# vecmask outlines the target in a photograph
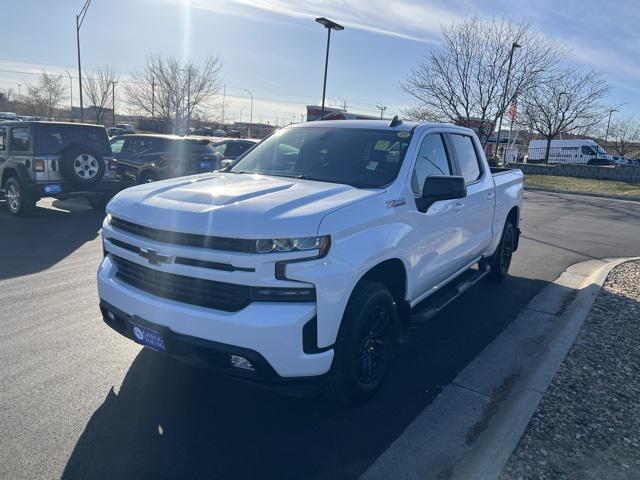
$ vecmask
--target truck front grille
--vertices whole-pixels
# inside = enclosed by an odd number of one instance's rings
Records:
[[[163,272],[148,268],[112,254],[111,257],[117,267],[116,278],[134,287],[160,297],[180,302],[231,312],[236,312],[248,306],[251,301],[251,288],[247,286],[196,278]]]
[[[146,238],[165,243],[204,248],[218,250],[251,253],[255,252],[255,242],[247,239],[241,239],[211,236],[164,230],[157,229],[141,225],[115,217],[111,218],[111,226],[117,229],[123,230]]]

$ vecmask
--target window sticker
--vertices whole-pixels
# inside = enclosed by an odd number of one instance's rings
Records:
[[[397,133],[397,136],[400,138],[408,138],[410,135],[410,133],[405,131],[401,131]]]
[[[369,161],[366,167],[367,170],[376,170],[377,166],[378,166],[378,162],[373,161]]]
[[[378,140],[375,145],[374,149],[376,150],[387,151],[390,145],[390,141],[382,140]]]

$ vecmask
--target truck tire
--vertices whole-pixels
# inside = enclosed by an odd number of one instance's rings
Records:
[[[516,236],[516,228],[511,220],[507,220],[503,230],[500,242],[494,254],[484,261],[492,268],[487,276],[490,280],[499,281],[503,279],[507,275],[510,265],[515,244]]]
[[[344,314],[334,350],[334,358],[328,380],[327,395],[342,403],[351,404],[361,402],[373,396],[379,388],[390,366],[397,338],[397,311],[395,301],[389,289],[380,283],[365,280],[360,282],[352,294]]]
[[[16,216],[25,216],[32,212],[37,201],[36,197],[25,192],[20,182],[17,178],[12,176],[6,181],[4,189],[5,191],[5,198],[9,212]]]
[[[76,187],[80,189],[88,189],[96,185],[102,178],[105,172],[105,166],[103,157],[95,150],[85,146],[79,145],[74,145],[65,150],[60,161],[61,167],[61,172],[64,178]]]

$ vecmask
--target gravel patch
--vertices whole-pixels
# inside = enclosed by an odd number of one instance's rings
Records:
[[[609,275],[568,355],[560,367],[500,477],[501,480],[540,479],[640,479],[640,262],[628,262],[615,268]]]

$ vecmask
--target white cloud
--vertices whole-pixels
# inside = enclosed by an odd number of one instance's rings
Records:
[[[193,8],[255,17],[251,12],[238,7],[248,7],[287,16],[301,18],[314,18],[320,16],[326,16],[348,27],[394,36],[415,41],[432,41],[439,32],[441,24],[446,24],[462,19],[459,15],[448,9],[421,2],[417,4],[404,0],[254,0],[232,0],[228,1],[214,0],[165,0],[171,3],[183,5],[189,5]]]

